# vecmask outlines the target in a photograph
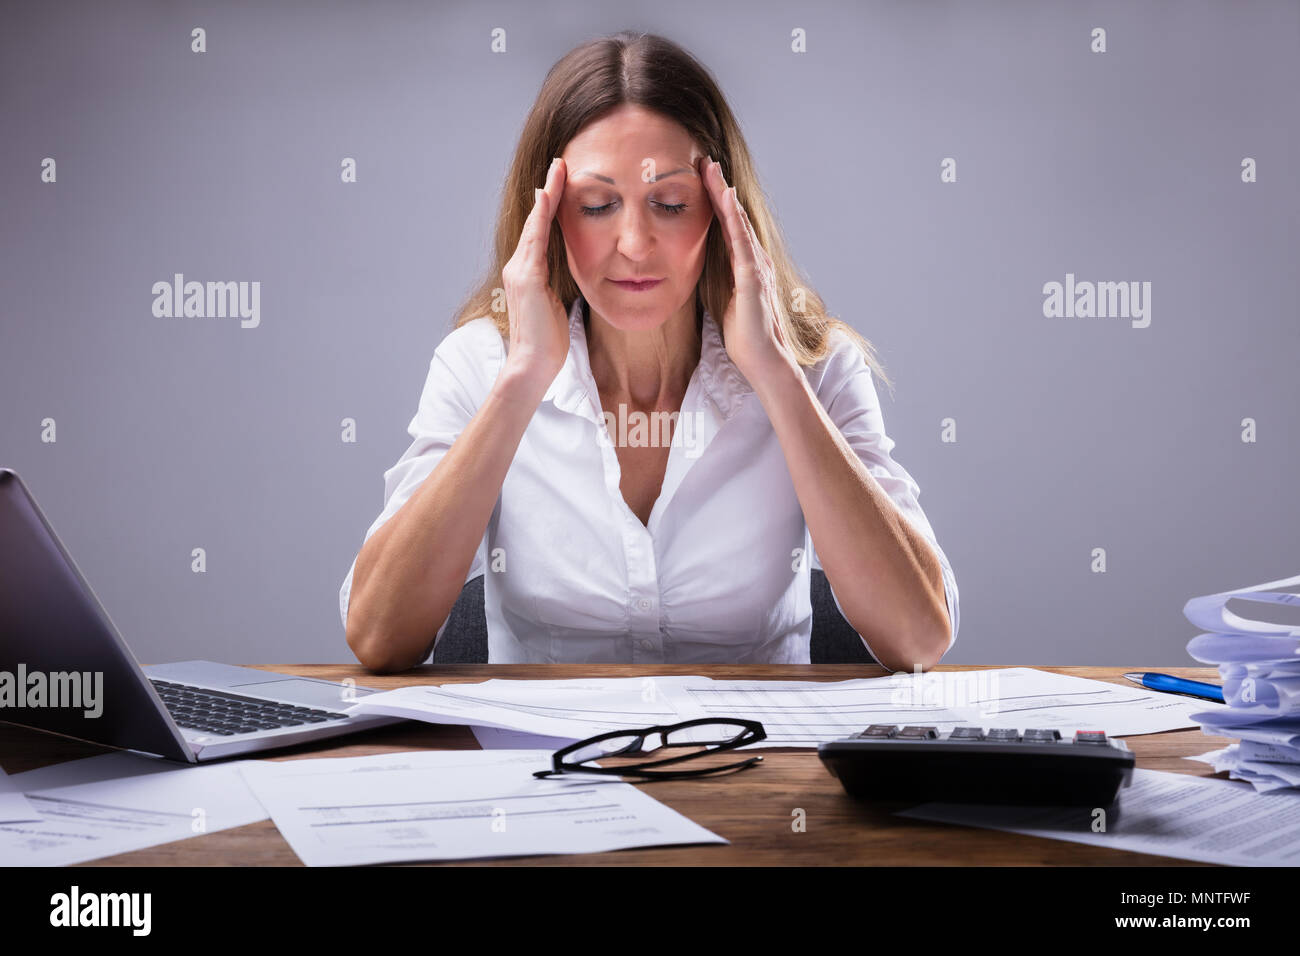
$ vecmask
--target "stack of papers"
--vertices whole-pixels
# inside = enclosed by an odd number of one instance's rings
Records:
[[[529,751],[411,751],[353,758],[233,761],[191,766],[131,752],[118,752],[69,761],[7,777],[0,769],[0,866],[58,866],[80,863],[271,819],[306,866],[324,866],[596,852],[628,848],[729,842],[616,776],[576,775],[538,779],[532,773],[552,766],[548,753]]]
[[[854,735],[873,724],[933,725],[942,733],[958,726],[1058,729],[1066,737],[1078,730],[1102,730],[1112,737],[1197,727],[1192,711],[1219,706],[1141,688],[1020,667],[955,672],[897,673],[883,677],[833,681],[716,680],[701,676],[526,680],[494,679],[472,684],[415,685],[366,696],[347,710],[357,713],[396,716],[429,722],[470,725],[484,748],[557,749],[576,740],[615,730],[639,729],[701,718],[743,718],[761,721],[768,739],[745,747],[809,747]]]
[[[1190,640],[1187,652],[1198,661],[1217,665],[1224,684],[1225,708],[1191,715],[1208,735],[1238,738],[1237,744],[1191,758],[1212,765],[1217,772],[1228,771],[1231,778],[1248,781],[1260,792],[1300,786],[1300,627],[1243,618],[1226,609],[1229,598],[1300,608],[1300,595],[1278,590],[1300,584],[1300,576],[1189,600],[1183,611],[1191,623],[1206,632]]]

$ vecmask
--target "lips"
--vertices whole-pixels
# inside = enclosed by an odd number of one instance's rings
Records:
[[[655,287],[663,280],[661,279],[648,278],[641,280],[623,280],[611,279],[615,284],[624,289],[630,291],[646,291]]]

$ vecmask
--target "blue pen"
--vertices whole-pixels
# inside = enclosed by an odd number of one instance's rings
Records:
[[[1180,694],[1212,701],[1225,702],[1222,687],[1214,684],[1181,678],[1166,674],[1150,672],[1146,673],[1135,672],[1122,675],[1137,684],[1157,691]]]

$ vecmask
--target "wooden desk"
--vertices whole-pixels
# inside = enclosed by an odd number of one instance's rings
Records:
[[[1010,833],[910,820],[852,800],[823,767],[814,749],[766,748],[762,765],[715,779],[663,781],[639,784],[647,793],[732,842],[728,845],[645,848],[595,854],[558,855],[461,862],[455,865],[945,865],[1198,866],[1203,864]],[[395,676],[377,677],[358,666],[316,665],[259,668],[336,681],[352,676],[359,685],[388,689],[415,683],[475,682],[491,678],[553,678],[699,674],[721,679],[839,680],[887,675],[882,668],[858,665],[645,667],[624,665],[430,665]],[[258,823],[94,861],[89,866],[229,865],[244,866],[301,865],[270,819]],[[420,749],[479,749],[468,727],[411,722],[277,752],[261,759],[348,757]],[[1193,729],[1124,738],[1141,768],[1216,777],[1209,765],[1181,758],[1228,745],[1232,741]],[[0,765],[10,774],[107,751],[103,748],[0,723]],[[1200,680],[1218,680],[1215,667],[1046,667],[1042,670],[1131,685],[1121,677],[1125,671],[1158,670]],[[792,831],[793,809],[805,810],[806,832]],[[938,671],[963,671],[983,668],[944,666]]]

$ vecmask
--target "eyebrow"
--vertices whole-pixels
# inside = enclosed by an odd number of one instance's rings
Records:
[[[617,185],[614,179],[594,172],[590,170],[585,169],[573,174],[572,179],[574,179],[584,176],[602,181],[611,185]],[[651,182],[657,182],[668,177],[684,172],[694,172],[693,167],[681,167],[672,171],[660,174],[648,181]]]

